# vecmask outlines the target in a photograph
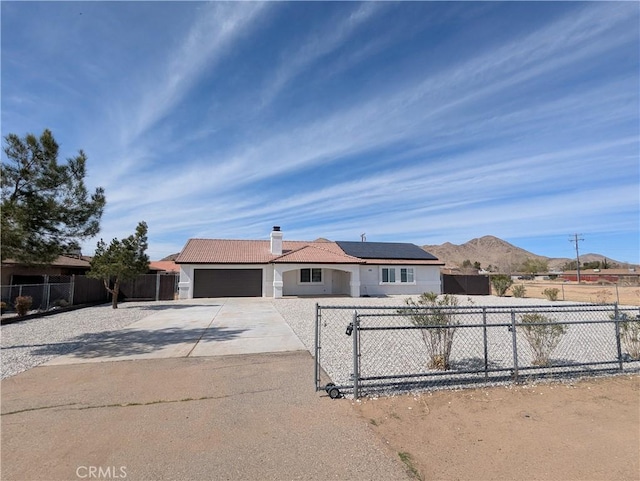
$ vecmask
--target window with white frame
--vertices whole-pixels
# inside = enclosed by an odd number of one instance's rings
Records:
[[[415,283],[415,279],[414,268],[410,267],[403,267],[399,268],[395,267],[381,267],[381,283],[385,284],[398,283]]]
[[[315,283],[317,284],[322,283],[322,268],[305,268],[300,270],[300,283]]]

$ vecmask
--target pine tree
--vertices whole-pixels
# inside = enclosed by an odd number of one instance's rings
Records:
[[[121,240],[114,238],[108,246],[102,239],[98,242],[96,250],[91,262],[91,270],[86,274],[90,277],[103,280],[104,285],[108,292],[112,294],[112,305],[113,309],[117,308],[119,289],[122,281],[132,279],[147,272],[149,264],[149,258],[145,252],[147,248],[147,224],[143,221],[138,224],[135,234]]]
[[[4,151],[7,159],[2,161],[1,200],[1,224],[2,260],[9,258],[28,264],[49,264],[60,255],[79,249],[79,241],[93,237],[99,232],[99,224],[105,204],[104,189],[98,188],[90,196],[84,183],[86,156],[81,149],[75,158],[68,159],[66,164],[58,164],[58,146],[50,130],[44,130],[39,139],[28,133],[23,139],[12,133],[5,137],[6,144]]]

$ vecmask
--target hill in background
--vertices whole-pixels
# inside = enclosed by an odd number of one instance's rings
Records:
[[[511,244],[494,236],[485,236],[480,238],[475,238],[463,244],[458,245],[447,242],[440,245],[424,245],[423,249],[445,262],[447,268],[454,268],[461,267],[464,261],[479,262],[483,268],[494,267],[501,272],[515,272],[528,259],[547,261],[550,271],[561,270],[566,263],[576,260],[573,258],[551,258],[535,254]],[[580,256],[581,264],[585,262],[603,261],[605,256],[589,253]],[[624,263],[606,258],[610,262],[621,265]]]

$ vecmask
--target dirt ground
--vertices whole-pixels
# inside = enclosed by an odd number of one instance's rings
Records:
[[[413,395],[352,401],[355,410],[385,442],[392,454],[403,461],[409,474],[419,480],[588,480],[640,480],[640,375],[581,380],[571,384],[559,383],[434,392]]]
[[[556,288],[559,290],[558,295],[558,300],[562,300],[580,302],[603,303],[617,303],[621,305],[640,306],[640,286],[622,286],[590,284],[585,283],[581,284],[557,281],[556,282],[550,281],[545,282],[539,281],[521,281],[519,280],[514,282],[514,286],[519,285],[524,285],[526,289],[526,293],[525,297],[546,299],[542,292],[547,288]]]

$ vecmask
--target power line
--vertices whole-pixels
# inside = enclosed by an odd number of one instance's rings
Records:
[[[580,283],[581,281],[580,270],[579,249],[579,243],[580,241],[584,241],[584,238],[580,237],[582,234],[575,233],[573,237],[569,239],[570,242],[575,243],[576,254],[577,268],[577,282]]]

